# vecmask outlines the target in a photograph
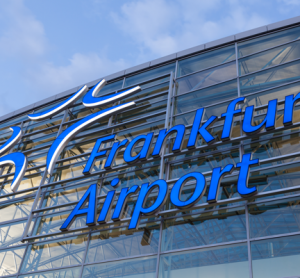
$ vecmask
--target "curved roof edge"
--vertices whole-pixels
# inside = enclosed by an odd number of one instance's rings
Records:
[[[196,53],[199,53],[205,50],[215,48],[225,44],[236,42],[244,39],[263,34],[295,25],[300,24],[300,16],[299,16],[277,22],[267,25],[246,31],[239,33],[203,44],[184,50],[138,65],[115,73],[109,75],[87,83],[84,83],[89,87],[94,85],[100,80],[104,78],[108,81],[115,79],[120,78],[138,71],[147,69],[176,59]],[[0,123],[10,118],[26,112],[38,107],[42,106],[48,103],[67,96],[77,91],[77,90],[83,86],[81,85],[68,90],[22,108],[9,113],[0,117]]]

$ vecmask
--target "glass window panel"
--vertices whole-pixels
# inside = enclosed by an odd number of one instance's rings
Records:
[[[299,277],[300,270],[300,266],[299,262],[300,258],[300,236],[294,236],[292,237],[285,237],[259,241],[251,243],[252,262],[253,274],[253,278],[263,278],[286,277]]]
[[[27,221],[24,221],[20,222],[15,222],[7,224],[0,225],[0,248],[3,248],[15,245],[17,245],[21,244],[22,235],[26,225]]]
[[[119,80],[109,84],[107,84],[94,96],[97,97],[102,96],[111,92],[116,91],[121,89],[123,84],[123,79]]]
[[[86,164],[86,160],[85,160],[78,163],[61,167],[54,169],[53,173],[52,173],[50,181],[52,182],[56,182],[60,180],[63,180],[77,177],[83,175],[82,173],[84,168]],[[101,166],[103,167],[102,163]]]
[[[80,236],[76,237],[61,240],[63,239],[48,242],[44,243],[38,243],[30,245],[25,256],[24,261],[22,265],[21,272],[36,271],[68,266],[81,264],[83,260],[84,252],[86,247],[87,237],[85,236]]]
[[[146,97],[150,97],[151,95],[155,95],[164,92],[168,92],[169,86],[169,82],[167,82],[154,86],[152,86],[149,88],[142,89],[142,91],[131,96],[127,97],[120,101],[120,103],[123,103],[141,99]],[[163,99],[166,97],[164,96],[160,98]]]
[[[215,86],[200,90],[179,96],[175,97],[174,114],[188,112],[195,109],[202,108],[206,106],[215,104],[229,99],[233,99],[238,97],[237,84],[236,80],[220,84]]]
[[[230,278],[249,278],[247,246],[246,244],[241,244],[239,245],[234,245],[226,247],[219,247],[208,249],[182,252],[168,255],[161,255],[160,259],[159,274],[159,278],[168,277],[181,277],[198,278],[207,277]]]
[[[295,134],[287,135],[280,137],[272,138],[262,141],[248,144],[244,145],[244,153],[252,153],[252,160],[257,158],[261,160],[289,154],[295,153],[295,148],[300,142],[300,132]],[[297,160],[300,159],[295,157],[290,159],[286,158],[279,161],[275,161],[270,165],[280,164]]]
[[[26,200],[21,200],[8,202],[4,204],[0,204],[0,211],[1,219],[0,221],[3,222],[17,219],[21,218],[26,217],[29,215],[34,200],[32,199],[24,199]]]
[[[21,248],[8,249],[1,251],[0,252],[0,276],[4,276],[17,273],[18,272],[25,249],[25,246]]]
[[[20,123],[23,121],[29,120],[28,119],[27,113],[22,115],[21,115],[15,118],[9,120],[1,124],[0,125],[0,132],[4,129],[10,128],[9,127],[14,125],[15,126],[20,126]]]
[[[132,76],[126,78],[125,81],[124,87],[126,87],[134,85],[160,76],[164,74],[170,73],[172,70],[174,73],[175,67],[175,63],[171,63],[173,64],[170,64],[153,69],[139,74]]]
[[[103,180],[103,183],[101,188],[100,195],[106,195],[108,191],[112,190],[121,191],[121,189],[126,187],[130,187],[134,185],[138,185],[140,186],[144,183],[151,183],[159,179],[160,167],[161,166],[152,166],[154,167],[143,169],[141,170],[137,169],[133,172],[129,172],[127,171],[124,173],[119,173],[117,177],[120,179],[120,183],[118,187],[114,189],[111,185],[111,181],[117,176],[114,176],[108,177]]]
[[[181,94],[190,91],[195,90],[214,85],[223,81],[229,80],[236,77],[237,73],[236,72],[236,62],[232,62],[224,65],[218,66],[214,68],[206,70],[178,79],[177,80],[178,85],[177,88],[177,94]]]
[[[300,36],[300,27],[295,27],[297,28],[294,28],[271,34],[262,36],[257,38],[240,43],[238,43],[238,51],[239,57],[243,57],[253,53],[267,49],[290,41],[298,39]]]
[[[48,215],[46,214],[37,218],[33,230],[33,235],[45,235],[47,234],[61,232],[60,228],[66,220],[67,218],[70,214],[72,210],[76,205],[70,205],[61,209],[61,212],[56,213]],[[73,223],[72,224],[71,229],[84,228],[86,227],[86,215],[83,215],[76,217]]]
[[[157,114],[161,113],[165,111],[167,106],[167,100],[164,100],[159,102],[147,104],[143,106],[139,107],[136,108],[129,111],[124,112],[115,116],[115,120],[116,124],[133,120],[141,117],[145,117],[147,114],[150,115]]]
[[[258,186],[257,187],[258,192],[265,192],[298,186],[300,183],[300,177],[299,173],[300,169],[299,163],[293,163],[295,164],[278,166],[270,168],[263,170],[257,170],[251,171],[249,176],[248,187],[250,188],[254,186]],[[231,180],[236,183],[237,176],[231,176],[229,177],[224,177],[223,180],[227,181]],[[296,192],[292,193],[281,193],[276,196],[289,196],[296,193]],[[267,198],[272,198],[270,197],[264,197]]]
[[[37,172],[39,173],[31,174],[28,170],[20,183],[18,190],[21,190],[35,187],[39,186],[41,181],[44,169],[45,168],[40,169],[37,169],[31,172]],[[1,195],[12,193],[11,188],[11,180],[5,182],[0,194]]]
[[[294,81],[299,79],[300,65],[300,61],[293,62],[272,68],[240,78],[240,82],[241,94],[243,95],[270,88],[283,84]]]
[[[9,129],[10,130],[6,130],[9,132],[0,133],[1,134],[0,137],[0,142],[3,141],[7,141],[11,136],[13,132]]]
[[[162,239],[162,247],[161,251],[166,251],[184,248],[191,248],[197,246],[201,246],[237,240],[242,240],[247,238],[246,230],[245,213],[244,209],[237,208],[235,209],[221,209],[217,211],[205,212],[195,215],[177,218],[164,221]]]
[[[91,184],[91,183],[92,182],[88,181],[87,182],[72,186],[73,187],[61,188],[53,191],[47,192],[45,193],[43,202],[42,207],[49,207],[61,205],[72,202],[79,201],[82,197]]]
[[[205,53],[179,61],[178,64],[177,77],[178,77],[197,71],[212,67],[212,66],[231,61],[231,60],[235,60],[235,47],[236,46],[233,45]]]
[[[119,277],[133,278],[137,277],[146,278],[155,278],[156,270],[156,261],[157,261],[156,257],[145,257],[136,259],[128,260],[123,260],[114,262],[102,263],[94,265],[88,265],[84,267],[82,278],[98,278],[109,277],[111,278],[116,277],[121,278]]]
[[[86,262],[93,262],[109,260],[125,257],[144,255],[148,254],[157,253],[158,249],[159,235],[159,225],[154,223],[149,224],[143,224],[139,226],[138,230],[128,230],[128,227],[104,231],[99,232],[92,234],[86,259]]]
[[[40,148],[44,146],[46,146],[52,143],[55,139],[57,135],[58,128],[56,128],[56,132],[52,133],[52,132],[49,134],[45,136],[44,134],[39,135],[41,134],[34,135],[27,137],[25,137],[19,145],[16,145],[19,147],[14,147],[18,149],[18,151],[24,151],[39,147]]]
[[[250,234],[251,237],[259,237],[268,236],[287,233],[299,232],[300,228],[300,211],[299,198],[294,198],[292,199],[262,203],[249,206],[249,212]]]
[[[213,168],[218,167],[224,167],[228,164],[235,164],[240,161],[239,154],[239,150],[238,149],[229,151],[217,154],[209,155],[188,160],[175,162],[170,165],[170,179],[179,178],[184,175],[191,172],[195,172],[195,171],[204,173],[205,172],[212,171]]]
[[[20,275],[17,277],[22,278],[80,278],[81,268],[82,267],[74,267],[67,269],[63,269],[52,271],[43,272],[31,274],[24,275]]]
[[[239,74],[242,75],[261,70],[284,63],[294,60],[299,58],[300,54],[300,41],[296,41],[298,42],[291,43],[256,54],[239,60]]]
[[[26,129],[25,134],[43,130],[44,129],[56,126],[60,124],[62,119],[62,116],[57,116],[54,118],[48,119],[44,121],[40,122],[33,122],[33,124],[29,125]],[[54,128],[49,131],[55,132],[57,130]]]

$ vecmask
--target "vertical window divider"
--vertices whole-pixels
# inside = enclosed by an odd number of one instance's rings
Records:
[[[86,258],[89,246],[89,245],[91,238],[91,230],[88,235],[87,240],[86,249],[85,249],[83,258],[81,268],[79,277],[82,277],[85,263]]]
[[[159,276],[159,266],[160,262],[161,246],[162,239],[163,225],[163,216],[160,221],[160,229],[159,238],[158,251],[157,256],[156,271],[156,276],[154,277],[158,278]]]
[[[169,127],[169,121],[171,106],[171,102],[173,90],[173,88],[174,80],[173,82],[174,76],[172,71],[170,74],[169,88],[168,95],[168,100],[166,110],[165,129],[168,129]],[[162,179],[163,179],[164,175],[164,167],[165,165],[164,158],[166,147],[167,141],[169,140],[166,140],[163,145],[161,154],[160,171],[159,178]]]
[[[252,260],[250,238],[249,218],[248,205],[248,200],[245,205],[245,209],[246,223],[247,243],[248,256],[249,272],[249,278],[251,278],[253,277],[252,268]]]

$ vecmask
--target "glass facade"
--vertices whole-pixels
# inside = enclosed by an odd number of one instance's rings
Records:
[[[63,150],[50,177],[45,171],[47,153],[52,143],[63,130],[90,114],[97,112],[100,108],[85,108],[81,99],[64,111],[50,119],[37,122],[30,120],[25,113],[0,124],[0,140],[2,145],[11,135],[10,126],[20,126],[23,131],[22,139],[10,152],[20,151],[28,156],[29,166],[17,192],[13,193],[10,188],[15,168],[7,165],[0,170],[0,276],[26,278],[120,277],[167,278],[191,277],[234,278],[267,278],[300,277],[300,154],[298,150],[300,138],[300,120],[299,105],[294,108],[294,125],[285,127],[282,120],[285,96],[300,93],[300,27],[296,26],[236,42],[182,58],[109,82],[96,96],[105,96],[138,85],[142,88],[140,92],[108,106],[131,101],[137,102],[135,107],[96,123],[76,135]],[[60,227],[91,184],[97,183],[97,215],[101,211],[106,195],[112,188],[110,182],[117,177],[121,180],[117,192],[124,188],[165,179],[170,189],[181,176],[194,171],[205,173],[208,185],[213,168],[240,162],[242,155],[249,153],[260,160],[260,165],[251,168],[249,175],[249,186],[257,186],[258,194],[250,198],[242,198],[237,191],[237,172],[223,178],[216,204],[207,203],[207,191],[194,207],[178,211],[168,199],[159,213],[151,216],[143,216],[137,230],[127,230],[137,198],[134,194],[129,197],[122,212],[121,221],[86,227],[86,216],[77,217],[68,232],[61,232]],[[87,176],[82,173],[97,139],[115,133],[115,141],[131,140],[137,136],[153,132],[155,137],[152,149],[160,130],[178,124],[185,124],[186,130],[181,153],[172,153],[171,148],[175,137],[170,136],[164,145],[162,155],[134,164],[127,164],[123,159],[124,149],[119,150],[110,169],[103,168],[107,157],[98,158]],[[266,116],[268,100],[278,99],[276,130],[262,132],[249,136],[243,133],[241,127],[244,114],[234,117],[231,141],[220,141],[224,120],[219,116],[225,112],[229,102],[243,95],[246,100],[239,108],[255,105],[254,123],[259,124]],[[205,108],[204,122],[214,115],[220,117],[208,130],[216,139],[214,143],[208,146],[200,136],[195,149],[187,149],[187,141],[196,111],[201,107]],[[181,199],[189,199],[196,184],[188,183],[181,192]],[[41,112],[57,104],[52,102],[31,112]],[[157,195],[156,190],[147,197],[147,204],[151,204]],[[114,142],[107,142],[101,147],[109,153]],[[142,148],[139,142],[134,149],[135,154]],[[111,214],[116,206],[116,202],[112,204]]]

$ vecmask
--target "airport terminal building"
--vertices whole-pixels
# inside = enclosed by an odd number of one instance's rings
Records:
[[[115,277],[168,278],[267,278],[300,277],[300,16],[241,33],[160,58],[93,81],[13,112],[0,118],[0,276],[14,278],[80,278],[111,278]]]

